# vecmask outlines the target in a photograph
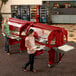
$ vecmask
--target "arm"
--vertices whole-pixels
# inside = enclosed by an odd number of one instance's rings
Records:
[[[8,37],[6,33],[5,32],[4,28],[4,24],[0,25],[2,26],[2,33],[6,35]]]
[[[4,34],[4,25],[2,23],[2,31]]]

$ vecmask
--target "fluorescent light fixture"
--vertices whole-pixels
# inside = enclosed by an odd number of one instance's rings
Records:
[[[41,0],[44,1],[76,1],[76,0]]]

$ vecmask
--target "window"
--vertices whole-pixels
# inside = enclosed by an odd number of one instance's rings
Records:
[[[72,4],[68,3],[63,4],[65,5],[65,8],[70,8],[72,6],[70,5]]]
[[[27,5],[12,5],[11,8],[12,17],[15,18],[26,20],[28,20],[29,22],[30,16],[30,7]]]
[[[59,8],[59,3],[54,3],[53,6],[53,8]]]

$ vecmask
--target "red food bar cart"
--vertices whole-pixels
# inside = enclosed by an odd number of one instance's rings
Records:
[[[44,51],[48,51],[49,56],[49,60],[48,64],[53,64],[57,63],[61,60],[62,54],[61,52],[58,53],[58,57],[59,57],[57,61],[55,57],[56,57],[56,52],[54,48],[54,47],[58,47],[64,45],[67,41],[67,31],[63,28],[53,26],[45,24],[40,23],[36,23],[28,21],[18,19],[12,18],[10,18],[8,22],[10,31],[11,31],[11,34],[17,36],[17,37],[18,38],[14,39],[10,37],[9,41],[9,45],[12,45],[18,43],[20,44],[20,50],[25,50],[26,49],[25,44],[25,39],[27,34],[29,30],[30,29],[34,29],[35,33],[36,41],[37,46],[38,46],[36,50],[37,50],[36,55],[36,56],[43,53]]]
[[[26,27],[28,27],[30,23],[28,22],[30,21],[25,21],[13,18],[10,18],[8,22],[9,26],[9,29],[11,34],[9,38],[9,45],[14,45],[18,43],[20,44],[20,49],[21,51],[25,49],[24,44],[25,41],[24,40],[26,36],[25,33],[26,35],[25,30],[29,28]]]

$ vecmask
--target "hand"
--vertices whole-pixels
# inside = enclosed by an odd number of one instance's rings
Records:
[[[35,50],[32,48],[30,48],[30,50]]]
[[[30,48],[31,51],[36,50],[34,48]]]
[[[8,37],[8,35],[4,32],[2,33],[6,34],[4,35]]]

